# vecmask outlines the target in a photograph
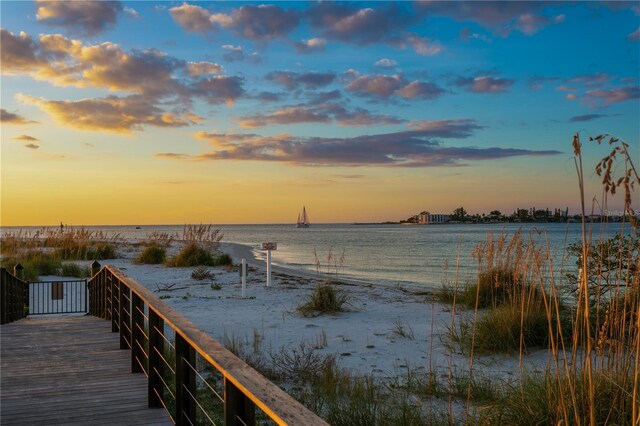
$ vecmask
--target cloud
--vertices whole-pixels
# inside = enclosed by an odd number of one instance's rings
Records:
[[[233,12],[230,26],[234,27],[237,33],[242,35],[247,38],[254,40],[266,40],[285,36],[298,25],[298,17],[295,11],[291,10],[285,10],[277,6],[271,5],[261,5],[257,6],[249,5],[245,5]]]
[[[543,86],[547,83],[560,81],[560,77],[534,76],[529,79],[528,85],[531,90],[540,90],[545,87]]]
[[[242,78],[220,75],[210,76],[224,70],[220,65],[210,62],[187,62],[154,49],[127,52],[117,44],[106,42],[95,45],[84,45],[82,41],[69,39],[61,35],[41,35],[38,41],[31,40],[26,34],[14,35],[2,29],[2,72],[8,74],[26,74],[40,80],[48,81],[60,86],[72,86],[82,88],[103,88],[113,92],[123,92],[144,97],[147,105],[172,103],[183,110],[191,107],[194,98],[201,98],[211,104],[227,103],[231,104],[244,93]]]
[[[64,27],[71,33],[88,36],[94,36],[112,27],[116,24],[118,14],[122,12],[124,9],[120,1],[93,1],[89,0],[63,1],[57,1],[35,0],[38,6],[36,17],[39,22],[48,25]]]
[[[177,159],[187,159],[190,157],[189,156],[185,154],[173,153],[156,153],[158,154],[153,155],[158,158],[172,159],[176,160]]]
[[[198,33],[203,35],[221,28],[227,28],[231,29],[243,37],[254,40],[267,40],[275,38],[284,37],[298,25],[298,17],[296,12],[292,10],[286,10],[274,5],[246,5],[234,10],[229,14],[221,13],[213,14],[206,9],[199,6],[184,3],[180,6],[172,8],[169,11],[174,20],[184,29],[189,32]]]
[[[630,86],[605,90],[604,89],[590,90],[586,92],[585,97],[586,101],[591,103],[609,105],[614,103],[618,103],[630,100],[640,99],[640,86]]]
[[[30,124],[35,122],[26,119],[22,116],[18,114],[10,112],[4,109],[0,109],[0,123],[5,124],[10,124],[21,125]]]
[[[454,120],[420,120],[411,122],[407,125],[410,129],[418,131],[429,132],[429,136],[444,138],[466,138],[472,136],[475,131],[483,129],[483,126],[479,125],[473,119],[458,119]]]
[[[467,42],[472,39],[479,40],[487,43],[492,42],[492,40],[489,36],[482,34],[472,32],[471,28],[466,27],[461,30],[460,31],[459,35],[462,40],[466,42]]]
[[[269,80],[280,84],[284,86],[289,90],[293,90],[303,86],[307,89],[314,89],[326,86],[330,84],[335,80],[336,76],[334,73],[319,73],[315,72],[301,73],[279,71],[270,73],[265,77]]]
[[[583,122],[595,120],[601,118],[608,117],[608,115],[604,114],[588,114],[584,115],[580,115],[569,118],[569,122]]]
[[[323,51],[327,43],[325,39],[319,38],[310,38],[312,39],[303,40],[294,43],[294,46],[299,53],[304,54],[315,53],[313,52]]]
[[[530,36],[535,34],[548,25],[563,23],[565,19],[564,15],[558,15],[550,17],[537,13],[548,6],[554,7],[554,2],[546,1],[538,1],[534,2],[528,1],[481,1],[447,2],[423,1],[425,2],[416,2],[416,8],[422,13],[433,16],[446,16],[462,22],[475,22],[503,36],[507,36],[514,30]]]
[[[241,117],[237,120],[241,127],[250,128],[263,127],[272,124],[284,124],[307,123],[328,122],[333,121],[329,115],[307,107],[286,107],[264,114],[259,114]]]
[[[257,63],[261,62],[261,59],[256,51],[250,54],[246,54],[241,46],[225,45],[220,47],[225,50],[225,52],[222,57],[228,62],[242,62],[246,61],[248,62]]]
[[[12,138],[15,140],[27,142],[38,142],[39,140],[39,139],[25,134]]]
[[[531,36],[535,34],[548,25],[561,23],[565,21],[565,15],[558,15],[552,18],[548,18],[548,17],[531,13],[526,13],[519,16],[512,25],[506,27],[505,31],[508,33],[510,30],[514,29],[526,35]]]
[[[270,125],[294,124],[299,123],[318,123],[335,121],[342,126],[361,127],[375,125],[399,124],[405,121],[389,115],[379,115],[362,108],[357,108],[350,110],[340,104],[332,103],[307,105],[289,106],[266,113],[257,114],[241,117],[237,121],[241,127],[250,128],[264,127]]]
[[[215,63],[207,62],[188,62],[187,67],[188,73],[192,76],[197,76],[209,74],[218,74],[224,71],[222,66]]]
[[[37,67],[44,63],[44,59],[38,57],[36,52],[38,47],[31,37],[21,31],[17,36],[4,29],[0,29],[0,41],[2,48],[0,51],[0,57],[2,65],[2,73],[7,74],[13,72],[19,72],[30,71],[33,67]]]
[[[287,134],[281,134],[273,136],[261,136],[253,134],[210,134],[203,132],[196,135],[199,139],[208,140],[214,150],[190,158],[201,160],[232,160],[271,161],[310,166],[368,166],[423,167],[463,165],[465,161],[491,160],[519,156],[543,156],[559,154],[558,151],[537,151],[524,149],[491,147],[487,148],[473,147],[447,147],[433,138],[446,133],[441,125],[431,129],[413,130],[391,133],[340,138],[318,137],[297,137]],[[468,120],[467,125],[477,126],[472,120]],[[458,123],[459,129],[466,125]]]
[[[59,86],[92,87],[103,88],[113,91],[126,91],[155,96],[173,94],[180,91],[181,85],[173,74],[186,68],[186,63],[154,49],[140,51],[126,52],[117,44],[106,42],[95,45],[84,45],[81,41],[70,39],[58,34],[40,36],[37,42],[23,33],[16,36],[5,30],[1,30],[2,47],[2,74],[18,75],[27,74],[39,80],[48,81]]]
[[[385,68],[391,68],[397,66],[397,61],[386,58],[384,58],[379,60],[372,65]]]
[[[305,11],[305,15],[309,20],[312,27],[320,31],[325,38],[358,45],[368,45],[378,43],[390,45],[394,47],[405,48],[410,47],[420,55],[431,55],[439,53],[442,49],[439,44],[419,35],[404,31],[406,28],[420,21],[421,16],[415,13],[409,6],[396,3],[377,4],[373,7],[360,8],[354,5],[332,2],[320,2]]]
[[[634,31],[627,36],[627,40],[635,42],[639,42],[640,40],[640,27]]]
[[[217,104],[225,102],[229,105],[233,104],[237,98],[241,97],[245,92],[242,86],[243,82],[242,78],[235,76],[215,76],[198,81],[191,87],[194,94],[211,104]]]
[[[129,133],[134,130],[140,130],[144,126],[169,127],[184,127],[198,122],[201,118],[192,114],[170,112],[164,111],[142,96],[136,95],[125,97],[109,96],[104,98],[76,100],[54,101],[18,94],[17,99],[24,103],[37,106],[54,117],[61,124],[78,129],[84,130],[105,131],[117,133]]]
[[[605,85],[615,79],[615,77],[609,74],[605,73],[596,73],[592,74],[585,74],[576,76],[566,79],[566,82],[574,84],[581,84],[587,87],[597,87]]]
[[[396,74],[391,76],[385,75],[366,75],[358,77],[351,81],[345,86],[346,90],[360,95],[376,97],[384,99],[388,99],[394,96],[400,97],[406,99],[435,99],[446,92],[435,83],[416,81],[410,82],[400,75]]]
[[[32,149],[38,149],[39,147],[39,145],[30,143],[23,146],[27,147],[25,148]]]
[[[501,93],[506,91],[514,84],[515,80],[491,77],[489,76],[480,76],[476,77],[459,77],[455,80],[454,85],[475,93]]]
[[[174,20],[186,31],[196,33],[205,34],[214,29],[214,25],[211,19],[212,14],[207,10],[199,6],[191,5],[184,3],[182,5],[169,9],[169,12]]]

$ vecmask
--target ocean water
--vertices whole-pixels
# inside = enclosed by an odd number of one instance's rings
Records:
[[[519,230],[527,240],[531,238],[539,244],[548,245],[553,256],[556,272],[562,267],[573,267],[575,259],[569,259],[566,254],[567,244],[581,240],[581,224],[546,224],[473,224],[416,226],[382,225],[316,224],[308,228],[298,229],[293,224],[279,225],[216,225],[224,235],[223,241],[243,244],[251,247],[257,258],[265,258],[265,252],[260,250],[262,242],[277,242],[279,248],[271,253],[273,263],[280,266],[316,272],[320,262],[320,273],[325,274],[329,269],[333,275],[337,264],[337,276],[387,285],[411,285],[439,287],[445,282],[452,282],[458,264],[459,283],[471,279],[477,271],[477,262],[472,257],[473,248],[479,243],[486,241],[489,233],[497,237],[502,233],[511,236]],[[144,239],[146,235],[154,231],[174,233],[182,233],[183,225],[160,225],[156,226],[141,226],[139,230],[134,226],[88,226],[87,229],[118,233],[126,239]],[[593,223],[593,238],[612,236],[622,228],[620,224],[601,225]],[[39,227],[21,228],[2,227],[2,232],[14,232],[20,229],[34,232]],[[333,260],[328,262],[330,253]]]

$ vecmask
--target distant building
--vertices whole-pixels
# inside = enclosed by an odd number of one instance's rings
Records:
[[[445,214],[432,214],[428,212],[420,213],[418,224],[429,224],[444,223],[449,221],[449,215]]]

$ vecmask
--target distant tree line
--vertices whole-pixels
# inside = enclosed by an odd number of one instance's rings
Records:
[[[564,223],[568,221],[581,221],[581,215],[574,215],[570,216],[568,207],[564,209],[556,208],[552,210],[548,209],[538,209],[534,207],[528,209],[518,208],[510,214],[505,214],[498,210],[493,210],[486,214],[469,214],[464,207],[458,207],[449,214],[449,223],[505,223],[509,222],[514,223],[547,223],[552,222]],[[420,214],[425,214],[429,213],[425,211],[400,221],[400,223],[419,223]],[[593,218],[591,220],[598,220]]]

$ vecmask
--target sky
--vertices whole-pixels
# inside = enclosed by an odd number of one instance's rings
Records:
[[[512,212],[517,208],[568,208],[572,215],[580,212],[580,194],[571,142],[576,132],[582,137],[587,206],[602,205],[602,188],[593,169],[610,148],[587,141],[589,137],[609,132],[627,142],[633,159],[640,164],[640,2],[208,2],[2,1],[1,8],[0,222],[1,226],[217,223],[293,223],[304,204],[313,223],[396,221],[423,211],[448,214],[462,205],[469,213]],[[621,209],[621,198],[608,201],[607,210]]]

